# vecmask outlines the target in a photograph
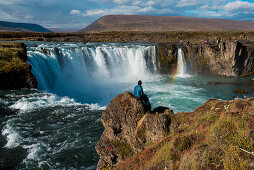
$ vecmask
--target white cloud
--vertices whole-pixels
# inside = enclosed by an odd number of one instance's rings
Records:
[[[177,4],[176,6],[179,7],[185,7],[194,6],[200,4],[202,4],[202,1],[194,0],[180,0]]]
[[[27,16],[26,14],[25,19],[30,20],[30,19],[34,19],[34,16],[28,15]]]
[[[146,2],[147,7],[148,6],[152,6],[155,5],[155,2],[153,1],[150,1]]]
[[[81,14],[81,11],[79,10],[72,10],[71,9],[70,14]]]
[[[225,5],[224,9],[227,11],[238,11],[242,13],[254,12],[254,3],[247,2],[245,1],[237,1],[233,2],[229,2],[229,3]]]
[[[130,3],[132,1],[128,0],[113,0],[113,2],[119,4],[123,4]]]
[[[111,9],[98,9],[88,10],[84,13],[81,15],[85,16],[89,16],[102,15],[110,15],[123,14],[128,15],[137,14],[141,14],[151,12],[155,10],[154,8],[150,6],[145,7],[133,6],[118,6],[118,7]]]
[[[6,13],[4,10],[3,12],[0,8],[0,12],[1,16],[0,14],[0,20],[7,21],[12,21],[13,22],[18,21],[18,18],[14,16],[9,14],[10,13]]]

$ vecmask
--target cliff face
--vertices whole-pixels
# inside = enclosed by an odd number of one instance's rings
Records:
[[[172,111],[166,108],[157,108],[157,114],[153,114],[149,111],[145,113],[146,109],[141,102],[134,98],[133,94],[126,92],[115,97],[111,102],[106,109],[102,114],[101,122],[105,128],[104,132],[96,146],[96,152],[100,155],[100,159],[98,165],[98,169],[109,166],[114,167],[121,162],[131,155],[136,154],[144,150],[147,143],[155,142],[161,138],[169,132],[170,119],[170,115],[172,115]]]
[[[237,41],[231,41],[227,40],[227,41],[219,43],[214,42],[202,45],[201,44],[187,45],[181,45],[182,48],[185,54],[185,59],[187,62],[187,69],[189,73],[195,74],[195,73],[199,74],[216,75],[220,76],[237,77],[250,75],[254,75],[254,44],[250,44]],[[177,68],[177,46],[171,45],[172,46],[161,44],[159,44],[159,51],[161,51],[158,58],[159,64],[161,68],[161,72],[165,72],[167,70],[166,72],[174,72]]]
[[[27,63],[26,62],[27,58],[26,47],[24,43],[12,42],[2,42],[4,43],[0,43],[0,80],[1,78],[0,85],[0,90],[11,90],[25,88],[35,88],[37,87],[37,83],[35,77],[32,75],[31,70],[31,66]]]
[[[159,110],[164,113],[159,114],[144,113],[144,109],[141,103],[135,99],[131,93],[126,92],[114,98],[102,115],[102,122],[105,130],[96,146],[96,150],[100,156],[100,160],[98,164],[98,169],[104,168],[127,169],[224,169],[254,169],[253,161],[254,133],[254,98],[250,98],[243,100],[221,101],[214,99],[207,101],[203,106],[199,107],[193,112],[173,114],[170,110],[162,107],[155,110],[154,113]]]

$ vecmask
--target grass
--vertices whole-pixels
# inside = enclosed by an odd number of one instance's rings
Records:
[[[133,151],[133,150],[129,144],[118,140],[110,142],[112,143],[112,144],[120,154],[123,159],[130,155]]]
[[[25,46],[23,43],[15,42],[1,42],[0,45],[0,74],[4,74],[17,72],[20,73],[25,72],[29,72],[30,68],[29,64],[25,62],[26,60],[26,51]]]
[[[254,106],[254,97],[243,101],[234,100],[232,101],[228,101],[210,100],[201,107],[197,108],[194,112],[186,113],[180,113],[173,115],[172,120],[170,134],[160,141],[150,145],[141,153],[130,157],[123,163],[118,166],[117,169],[151,169],[156,168],[162,169],[166,168],[171,169],[253,169],[253,155],[244,152],[240,149],[243,149],[249,152],[253,152],[254,148],[254,137],[253,133],[254,125],[254,118],[253,114]]]

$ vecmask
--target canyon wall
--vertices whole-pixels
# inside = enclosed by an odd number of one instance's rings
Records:
[[[201,74],[221,76],[234,77],[239,77],[246,76],[254,74],[254,43],[249,43],[238,41],[227,40],[219,43],[213,42],[209,42],[206,44],[188,44],[190,43],[180,44],[179,45],[183,50],[185,54],[185,58],[187,70],[188,74]],[[177,45],[168,43],[158,44],[158,65],[162,73],[174,73],[177,68]]]

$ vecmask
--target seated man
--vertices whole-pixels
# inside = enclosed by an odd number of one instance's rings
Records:
[[[134,94],[135,96],[138,100],[142,100],[142,96],[144,95],[142,86],[140,85],[142,85],[142,81],[140,80],[139,79],[138,84],[139,85],[135,86],[134,90]]]
[[[139,79],[138,84],[139,85],[135,86],[134,90],[134,94],[136,98],[137,99],[141,101],[142,101],[142,102],[146,108],[148,110],[146,111],[151,110],[151,106],[148,98],[147,95],[144,94],[143,89],[141,85],[142,85],[142,81],[140,80]]]

